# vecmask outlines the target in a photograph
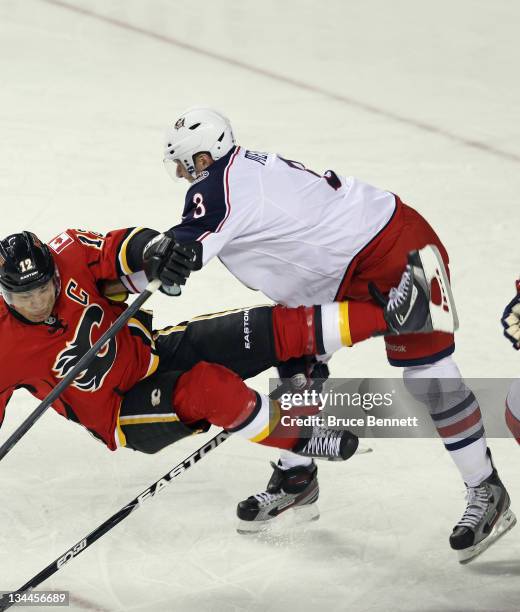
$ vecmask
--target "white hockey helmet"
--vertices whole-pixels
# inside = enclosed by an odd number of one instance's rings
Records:
[[[189,174],[195,178],[194,156],[201,152],[208,152],[215,161],[227,154],[235,144],[235,140],[230,122],[226,117],[213,109],[195,107],[187,110],[177,119],[174,125],[167,130],[165,141],[164,160],[167,166],[167,162],[180,162]]]

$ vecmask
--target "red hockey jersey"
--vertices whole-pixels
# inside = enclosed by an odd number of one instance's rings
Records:
[[[57,320],[56,325],[26,323],[14,316],[0,297],[0,425],[4,418],[6,405],[14,391],[19,388],[27,388],[36,398],[43,399],[60,380],[67,375],[81,357],[101,336],[122,312],[125,306],[112,303],[102,295],[97,284],[103,279],[114,279],[131,272],[127,259],[127,248],[130,241],[141,229],[132,228],[110,232],[106,236],[81,230],[67,230],[48,242],[62,282],[53,313]],[[124,444],[124,437],[118,426],[118,416],[122,395],[140,380],[156,370],[158,363],[151,332],[151,315],[141,311],[110,341],[52,406],[56,411],[67,418],[81,424],[113,450]]]

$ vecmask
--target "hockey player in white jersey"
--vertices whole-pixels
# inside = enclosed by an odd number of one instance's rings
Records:
[[[373,187],[353,177],[340,176],[330,169],[321,175],[279,155],[252,151],[236,145],[230,122],[215,110],[198,108],[184,112],[167,132],[164,158],[176,176],[190,181],[181,222],[165,233],[176,243],[195,246],[198,261],[186,263],[178,252],[167,263],[181,277],[202,266],[215,256],[246,286],[257,289],[276,302],[290,306],[321,304],[333,301],[342,302],[341,317],[362,335],[364,327],[373,331],[375,321],[382,320],[379,333],[384,334],[388,361],[402,370],[409,390],[425,401],[441,438],[464,479],[467,489],[467,508],[449,539],[463,563],[479,554],[510,526],[501,523],[510,501],[493,465],[486,442],[479,406],[473,393],[465,385],[453,358],[456,314],[443,264],[448,267],[448,255],[438,236],[421,215],[390,192]],[[265,492],[246,499],[238,505],[238,517],[252,522],[274,518],[278,510],[298,503],[292,484],[300,479],[317,490],[316,467],[312,462],[283,453]],[[392,335],[404,320],[417,278],[413,269],[420,270],[437,295],[430,307],[430,327],[417,334]],[[442,402],[432,403],[421,389],[421,379],[446,379],[457,383],[444,393]],[[425,267],[410,265],[401,277],[409,252],[418,251],[431,259]],[[381,318],[381,310],[374,299],[395,309],[394,328]],[[346,332],[343,339],[348,346],[360,340]]]

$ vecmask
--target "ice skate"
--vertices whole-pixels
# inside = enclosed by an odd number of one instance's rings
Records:
[[[319,511],[316,504],[319,494],[319,486],[317,476],[317,468],[313,461],[309,466],[298,466],[284,470],[273,462],[271,462],[274,471],[268,483],[266,490],[252,496],[240,502],[237,507],[237,515],[239,519],[238,532],[244,534],[259,532],[269,527],[271,521],[284,512],[291,509],[296,513],[297,522],[305,522],[319,519]]]
[[[294,453],[303,456],[332,461],[343,461],[349,459],[357,451],[359,443],[358,437],[349,431],[329,428],[320,425],[316,425],[309,431],[308,435],[303,435],[301,441],[292,449]]]
[[[494,467],[492,474],[479,485],[475,487],[467,487],[467,507],[461,519],[456,525],[450,538],[450,546],[458,552],[459,560],[461,564],[469,563],[488,548],[499,538],[516,525],[516,518],[510,507],[510,499],[507,491],[498,476],[497,472]]]
[[[385,309],[384,316],[390,330],[395,334],[418,333],[428,333],[434,331],[453,333],[459,326],[457,313],[447,273],[438,249],[433,245],[429,245],[421,249],[410,253],[408,257],[408,264],[402,276],[398,287],[391,289],[386,299],[373,283],[368,284],[372,295]]]

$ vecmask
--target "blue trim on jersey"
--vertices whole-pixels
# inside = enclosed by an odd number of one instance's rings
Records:
[[[225,185],[225,171],[236,148],[234,146],[225,156],[216,161],[205,171],[206,176],[190,186],[186,195],[184,208],[181,223],[171,228],[177,241],[184,243],[195,241],[208,232],[215,232],[226,216],[227,212]]]
[[[435,354],[428,356],[420,358],[412,359],[398,359],[387,357],[390,365],[398,367],[409,367],[423,365],[427,365],[432,364],[450,355],[454,352],[455,348],[455,344],[454,343],[446,349]]]

